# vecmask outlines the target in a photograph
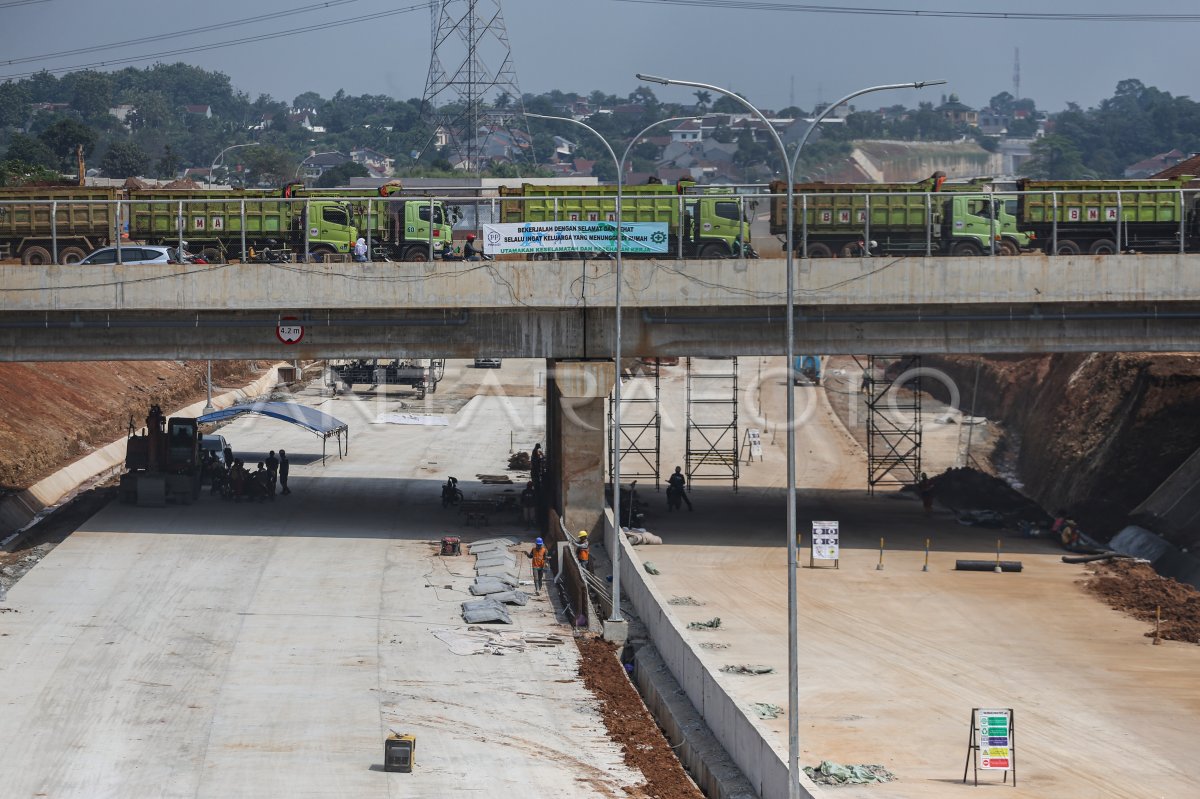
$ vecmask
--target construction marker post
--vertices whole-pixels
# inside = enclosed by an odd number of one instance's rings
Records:
[[[978,786],[978,773],[979,769],[1004,771],[1004,784],[1008,783],[1008,774],[1011,769],[1013,780],[1012,785],[1016,787],[1015,718],[1013,708],[972,708],[968,749],[963,781],[965,785],[969,771],[974,763],[974,784]]]
[[[924,572],[929,572],[929,554],[931,539],[926,537],[925,541],[924,562],[922,570]]]
[[[880,543],[879,560],[877,565],[876,570],[883,570],[884,568],[883,559],[885,540],[882,536],[880,539]]]
[[[1001,564],[1001,551],[1002,541],[998,538],[996,541],[996,560],[994,570],[995,573],[1002,573],[1003,570]]]
[[[1161,607],[1161,606],[1156,606],[1156,613],[1155,634],[1152,642],[1155,646],[1160,644]],[[0,596],[0,600],[4,597]]]
[[[812,521],[812,535],[809,567],[814,568],[815,561],[833,561],[834,569],[840,569],[839,521]]]

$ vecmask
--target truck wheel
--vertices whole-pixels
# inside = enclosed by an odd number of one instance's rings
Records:
[[[39,266],[52,263],[50,252],[42,246],[33,246],[26,249],[22,255],[22,264],[27,265]]]
[[[1055,255],[1064,256],[1078,255],[1082,252],[1080,246],[1072,240],[1066,239],[1061,239],[1057,241],[1057,247],[1055,251]]]
[[[982,255],[982,250],[977,243],[970,241],[963,241],[955,244],[951,250],[951,255],[959,257],[973,257]]]
[[[1093,242],[1089,248],[1089,253],[1093,255],[1106,255],[1115,254],[1117,250],[1115,242],[1109,239],[1100,239]]]
[[[998,242],[996,249],[997,255],[1009,257],[1019,255],[1019,247],[1013,242],[1007,239]]]
[[[310,258],[314,261],[319,263],[324,262],[329,262],[336,251],[333,248],[325,246],[315,246],[310,251]]]
[[[86,256],[85,252],[81,248],[75,247],[65,247],[59,251],[59,263],[65,265],[78,263],[83,260]]]
[[[429,252],[427,248],[418,246],[408,248],[405,252],[403,260],[409,262],[426,262],[430,260],[429,256]]]
[[[728,257],[729,253],[728,249],[725,245],[717,243],[707,243],[699,250],[699,257],[703,259],[723,259]]]
[[[826,244],[819,242],[811,243],[807,246],[807,257],[811,259],[822,258],[829,258],[833,257],[833,252]]]

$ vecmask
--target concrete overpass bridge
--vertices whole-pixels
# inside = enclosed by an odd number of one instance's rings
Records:
[[[616,274],[612,260],[536,262],[327,263],[302,264],[0,267],[0,361],[478,356],[611,359]],[[829,354],[902,352],[918,354],[1193,350],[1200,339],[1200,257],[1184,255],[1128,255],[1055,257],[1033,255],[1011,258],[881,258],[796,261],[796,351]],[[648,356],[724,356],[783,352],[786,265],[782,259],[689,261],[626,260],[622,296],[625,353]],[[303,327],[303,339],[287,345],[277,334],[280,322]]]

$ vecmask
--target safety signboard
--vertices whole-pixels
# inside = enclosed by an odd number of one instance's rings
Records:
[[[1011,711],[1007,709],[980,709],[977,714],[979,738],[979,768],[990,769],[1008,770],[1012,768],[1011,755]]]
[[[839,560],[839,521],[813,521],[812,526],[812,558],[820,560]]]

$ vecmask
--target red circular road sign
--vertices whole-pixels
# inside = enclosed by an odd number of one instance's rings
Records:
[[[304,335],[304,329],[302,325],[294,323],[298,320],[296,317],[289,316],[287,317],[281,317],[277,325],[276,333],[277,337],[283,344],[290,345],[298,343],[301,341]]]

